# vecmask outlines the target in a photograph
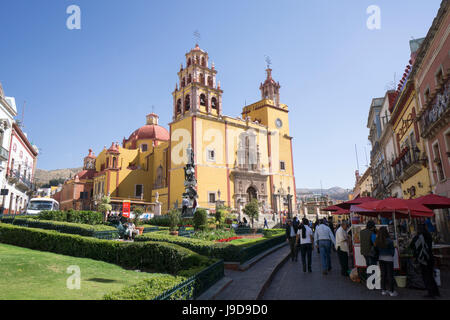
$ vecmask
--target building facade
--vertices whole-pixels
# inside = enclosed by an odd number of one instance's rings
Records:
[[[443,1],[436,17],[426,37],[422,43],[417,55],[416,61],[411,72],[417,89],[417,102],[418,110],[417,119],[421,133],[421,138],[425,140],[425,150],[429,159],[429,173],[432,192],[439,195],[450,197],[450,83],[449,79],[450,71],[450,22],[449,1]],[[449,210],[436,210],[436,223],[438,229],[446,241],[450,241],[450,219]]]
[[[292,139],[289,132],[289,107],[280,102],[280,84],[272,78],[272,70],[268,67],[265,81],[260,84],[261,100],[243,108],[241,118],[223,115],[222,90],[216,78],[217,72],[214,65],[210,65],[208,53],[197,46],[185,55],[186,64],[181,66],[173,94],[173,117],[168,130],[158,124],[158,116],[154,113],[147,115],[146,124],[133,132],[128,138],[124,138],[121,145],[114,141],[109,149],[104,148],[93,161],[93,182],[92,201],[95,207],[104,195],[110,195],[114,211],[120,211],[124,200],[143,207],[150,213],[160,208],[162,214],[173,208],[181,208],[182,195],[185,191],[184,182],[184,167],[187,162],[187,149],[192,146],[195,156],[195,174],[197,181],[198,207],[214,210],[217,202],[221,201],[240,215],[244,206],[253,199],[259,200],[262,212],[274,221],[280,218],[276,213],[287,212],[294,213],[296,200],[294,169],[292,151]]]

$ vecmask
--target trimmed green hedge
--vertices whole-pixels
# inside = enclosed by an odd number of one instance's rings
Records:
[[[262,239],[249,246],[241,245],[243,246],[236,245],[229,243],[220,243],[204,240],[167,235],[156,233],[148,233],[146,234],[135,238],[135,242],[158,241],[176,244],[182,246],[199,254],[220,259],[230,262],[240,262],[242,263],[251,259],[264,251],[285,241],[285,235],[274,235],[274,236]]]
[[[116,264],[125,268],[138,269],[153,272],[167,272],[172,274],[176,274],[183,270],[193,269],[203,266],[208,266],[215,261],[175,244],[159,242],[126,242],[103,240],[76,235],[66,234],[40,229],[35,229],[5,224],[0,224],[0,242],[32,249],[52,252],[60,254],[78,257],[94,259]]]
[[[137,283],[134,285],[126,287],[119,291],[113,292],[105,295],[102,299],[109,300],[151,300],[156,298],[164,292],[169,290],[185,281],[187,279],[185,277],[166,275],[157,275],[159,276],[149,279],[147,279]],[[175,295],[174,298],[181,298],[181,292]]]
[[[262,232],[265,237],[271,237],[281,235],[286,233],[285,229],[263,229]]]
[[[101,212],[89,211],[81,211],[69,210],[67,211],[42,211],[38,214],[37,219],[42,220],[48,220],[69,222],[76,223],[94,225],[103,224],[103,215]]]
[[[184,247],[197,253],[203,255],[216,258],[222,259],[226,261],[239,261],[240,248],[231,244],[227,243],[218,243],[210,241],[170,235],[154,232],[135,237],[135,242],[157,241],[171,243]]]
[[[75,234],[85,236],[95,236],[95,233],[100,231],[117,231],[117,228],[111,226],[101,225],[89,225],[76,223],[64,222],[48,220],[42,220],[30,218],[25,216],[19,217],[5,217],[1,219],[1,222],[6,223],[27,227],[33,228],[37,228],[50,230],[54,230],[62,233]]]

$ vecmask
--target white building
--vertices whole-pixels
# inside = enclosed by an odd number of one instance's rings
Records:
[[[13,119],[17,115],[17,111],[14,98],[5,97],[0,83],[0,136],[1,134],[0,163],[0,184],[2,192],[0,197],[1,205],[0,207],[4,214],[13,214],[22,212],[26,207],[33,190],[33,182],[38,152],[37,147],[31,144],[28,140],[26,135]]]

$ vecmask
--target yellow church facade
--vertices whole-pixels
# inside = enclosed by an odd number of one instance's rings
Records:
[[[146,124],[132,133],[128,139],[123,138],[122,145],[113,142],[110,148],[105,147],[95,160],[95,170],[93,190],[93,201],[98,203],[103,195],[109,195],[118,212],[123,201],[130,201],[132,205],[141,205],[152,211],[159,202],[162,214],[175,207],[181,207],[182,195],[185,191],[184,182],[184,167],[187,162],[187,149],[191,146],[194,152],[195,173],[197,181],[198,207],[214,210],[218,200],[238,212],[254,197],[258,200],[264,213],[294,212],[296,200],[295,183],[292,149],[292,138],[289,132],[289,111],[287,106],[280,103],[279,84],[273,80],[270,67],[265,82],[260,84],[261,100],[253,104],[244,107],[239,118],[223,115],[222,96],[223,92],[216,79],[217,71],[214,65],[209,65],[208,53],[197,46],[186,54],[186,65],[180,67],[177,83],[173,92],[173,114],[168,130],[159,125],[157,114],[148,114]]]

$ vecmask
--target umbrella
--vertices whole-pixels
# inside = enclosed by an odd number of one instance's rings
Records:
[[[357,205],[368,202],[376,201],[377,199],[370,197],[359,197],[361,198],[356,198],[352,200],[351,200],[341,203],[335,205],[343,209],[347,209],[348,210],[353,205]]]
[[[369,214],[369,212],[375,213],[379,213],[394,212],[397,214],[411,215],[411,217],[432,217],[434,214],[432,210],[428,208],[414,200],[401,199],[397,198],[387,198],[387,199],[375,201],[371,201],[354,206],[353,209],[361,211],[354,211]]]
[[[412,200],[428,208],[433,209],[439,209],[450,208],[450,198],[445,197],[433,194],[429,194],[425,196],[423,196]]]
[[[343,209],[335,205],[332,205],[321,209],[321,211],[329,211],[331,212],[341,210]]]

